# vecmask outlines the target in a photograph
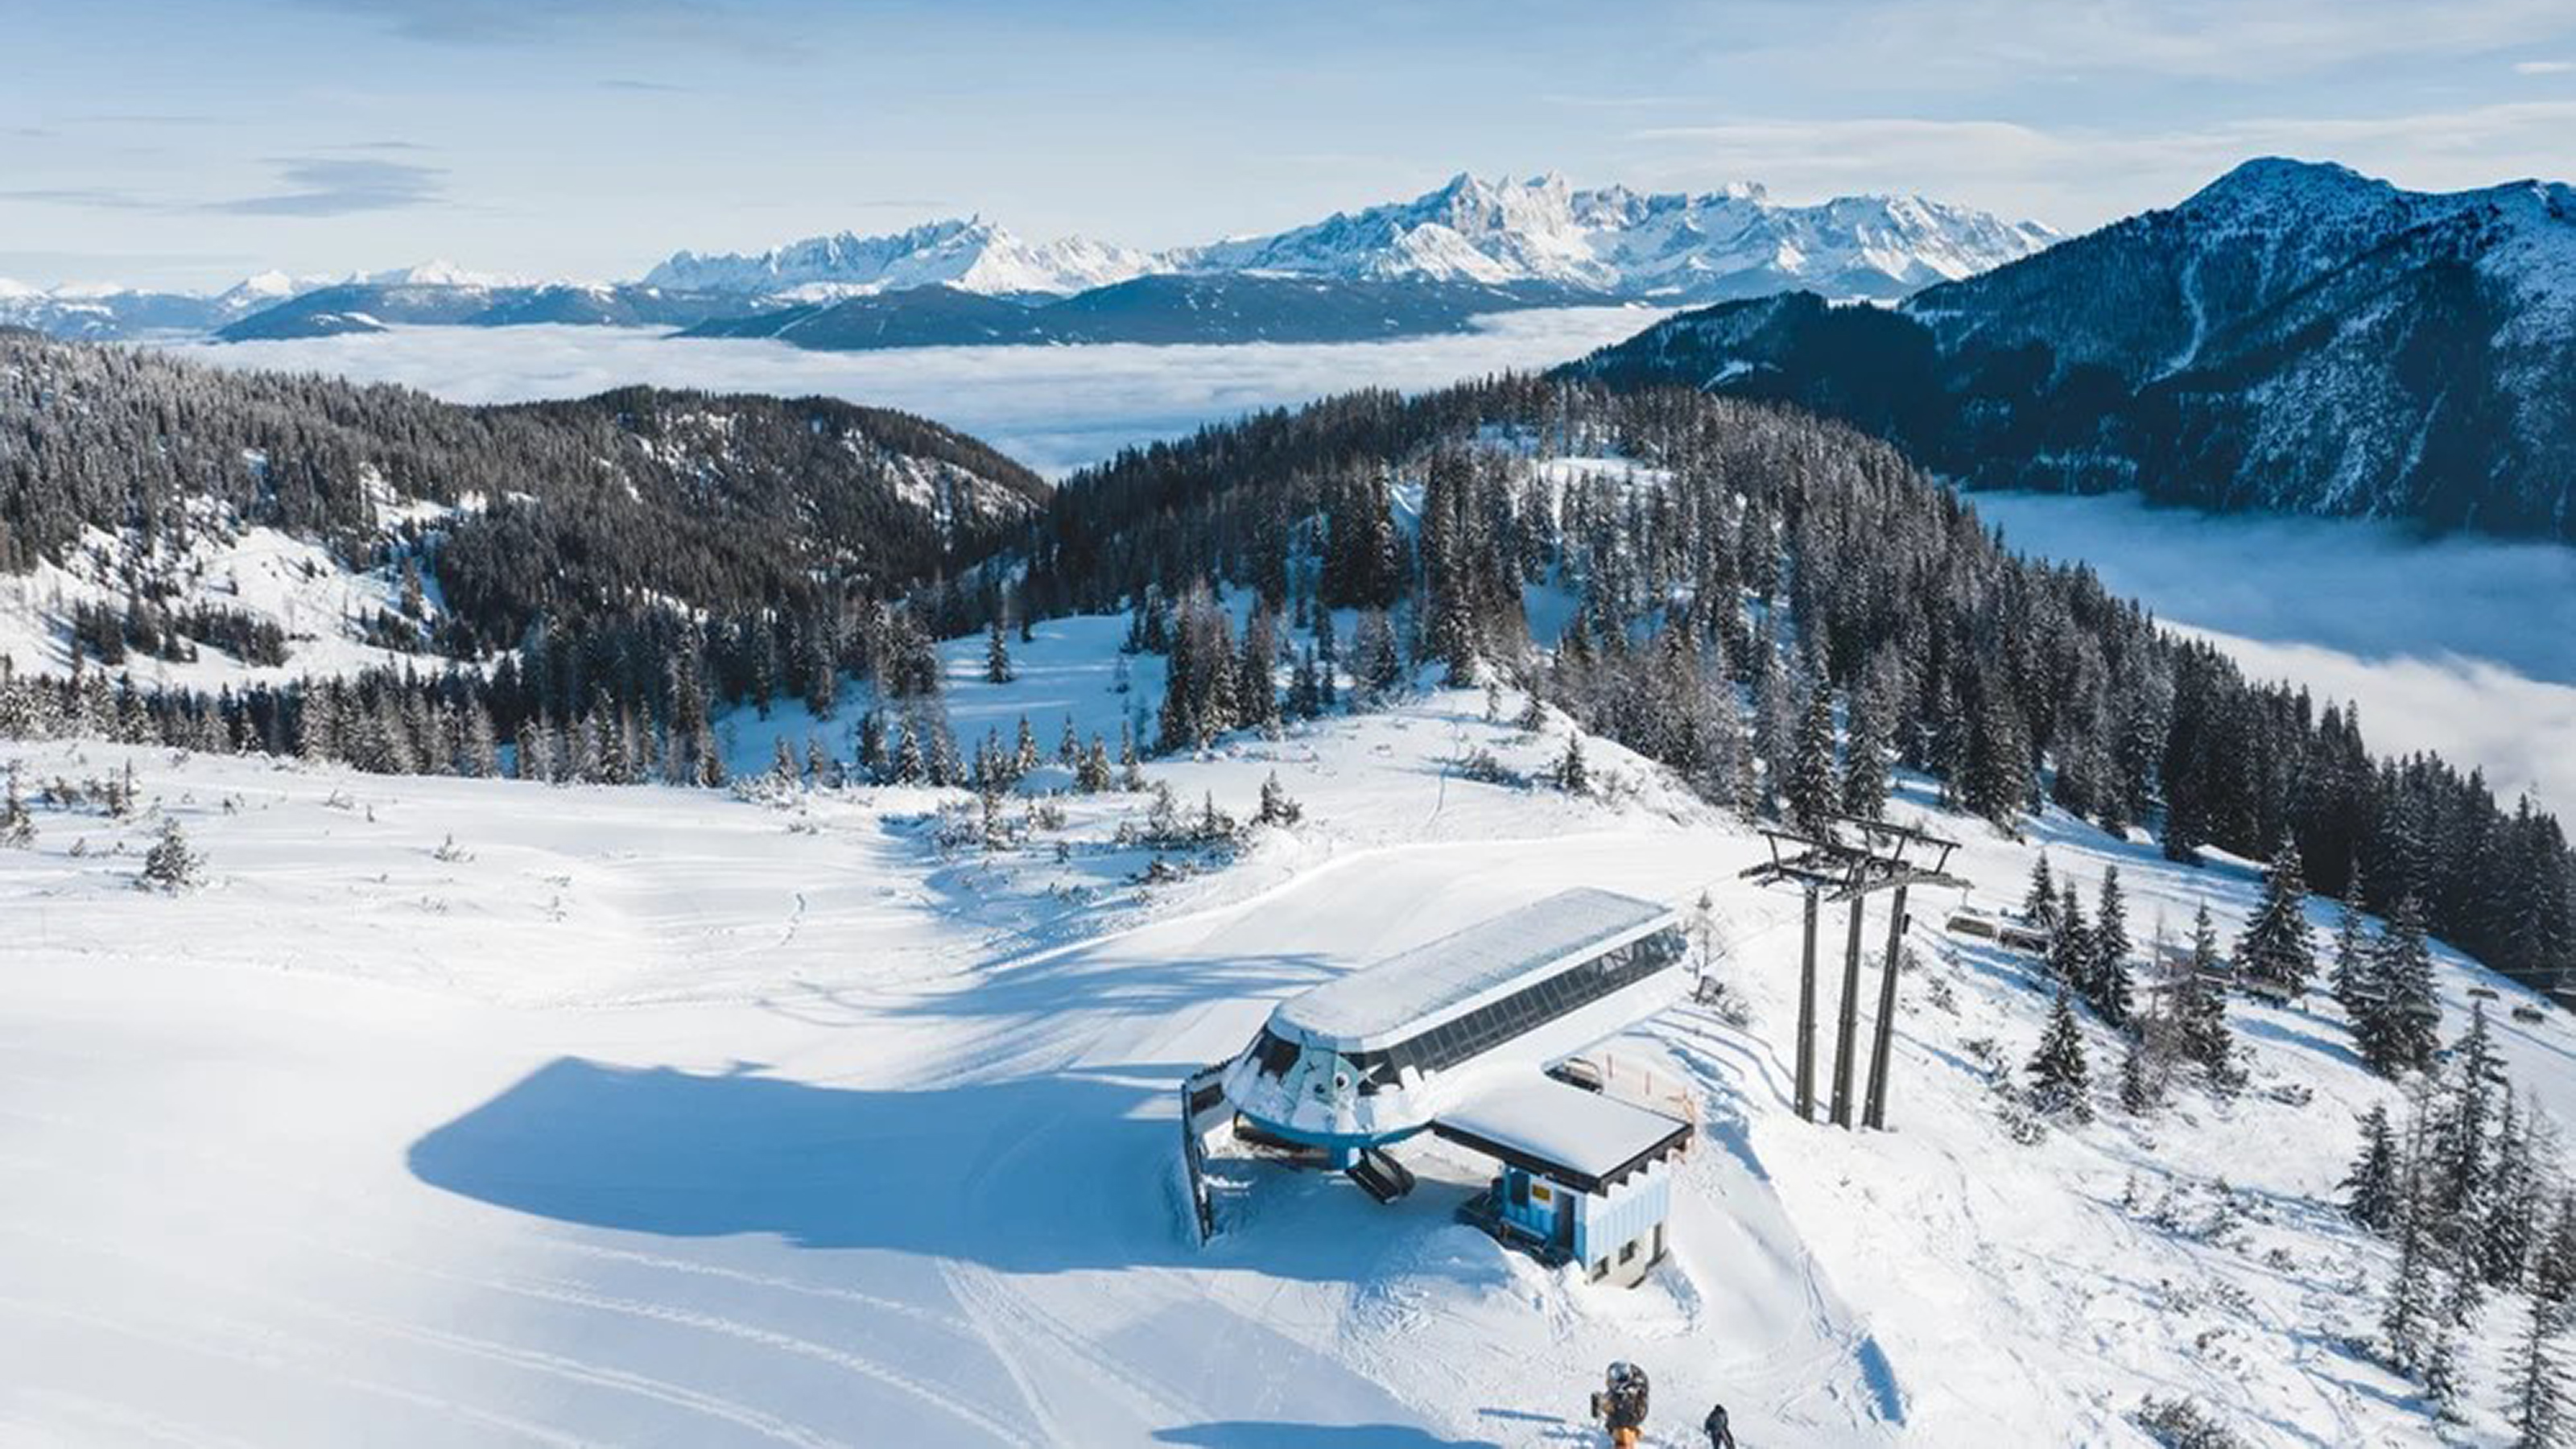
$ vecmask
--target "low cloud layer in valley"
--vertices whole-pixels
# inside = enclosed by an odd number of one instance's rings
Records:
[[[2380,752],[2438,751],[2464,765],[2481,765],[2501,796],[2528,788],[2558,809],[2576,808],[2576,549],[2459,537],[2426,541],[2379,522],[2221,516],[2146,506],[2134,497],[1978,493],[1974,506],[2017,550],[2090,562],[2113,592],[2142,600],[2162,618],[2218,643],[2257,676],[2296,680],[2321,697],[2359,703],[2367,737]]]
[[[1489,317],[1473,332],[1370,343],[1206,346],[954,347],[849,352],[807,351],[765,340],[679,340],[651,330],[574,326],[400,328],[385,334],[195,347],[190,353],[228,366],[322,370],[365,380],[406,383],[458,402],[491,402],[580,396],[635,382],[716,390],[828,395],[916,412],[975,434],[1052,477],[1136,443],[1187,433],[1202,424],[1359,387],[1427,388],[1494,371],[1543,368],[1639,331],[1663,314],[1641,307],[1528,310]]]

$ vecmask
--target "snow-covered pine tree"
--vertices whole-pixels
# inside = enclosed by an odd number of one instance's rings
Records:
[[[1800,829],[1818,837],[1828,832],[1839,802],[1834,744],[1834,725],[1830,687],[1820,679],[1814,686],[1796,734],[1791,770],[1786,789],[1791,821]]]
[[[1888,734],[1887,705],[1871,676],[1847,696],[1846,742],[1841,788],[1841,808],[1848,815],[1877,820],[1885,815],[1890,786],[1887,757]]]
[[[1566,748],[1551,774],[1558,788],[1569,794],[1586,794],[1589,790],[1589,775],[1582,748],[1580,731],[1569,733]]]
[[[21,764],[13,759],[7,768],[5,786],[0,788],[0,848],[25,849],[32,847],[35,837],[33,817],[25,801],[21,784]]]
[[[1120,731],[1119,788],[1129,792],[1143,791],[1146,783],[1137,751],[1132,727],[1122,719]]]
[[[2329,977],[2330,992],[2352,1022],[2358,1023],[2382,990],[2375,971],[2376,959],[2364,934],[2361,913],[2354,902],[2355,889],[2341,903]]]
[[[2075,882],[2070,876],[2063,882],[2055,913],[2055,925],[2046,956],[2048,966],[2059,982],[2089,1002],[2093,995],[2090,977],[2094,962],[2092,937],[2083,916]]]
[[[200,882],[204,858],[192,849],[176,817],[164,816],[158,838],[148,851],[136,883],[138,888],[158,890],[175,894],[192,888]]]
[[[1302,818],[1302,807],[1287,795],[1274,769],[1267,775],[1261,788],[1258,812],[1256,818],[1257,823],[1282,827],[1292,826]]]
[[[1076,788],[1084,793],[1099,793],[1110,789],[1114,778],[1108,753],[1103,738],[1095,734],[1087,751],[1081,757],[1076,769]]]
[[[1010,772],[1013,779],[1025,777],[1043,762],[1031,723],[1023,713],[1018,719],[1014,747],[1010,760]]]
[[[2516,1432],[2512,1449],[2562,1449],[2573,1437],[2567,1409],[2566,1373],[2558,1356],[2558,1341],[2564,1329],[2565,1309],[2535,1294],[2528,1302],[2524,1330],[2515,1355],[2505,1419]]]
[[[2043,849],[2035,858],[2029,877],[2029,885],[2021,908],[2023,917],[2029,924],[2042,929],[2053,927],[2057,918],[2059,892],[2053,877],[2047,852]]]
[[[2090,1118],[2089,1075],[2081,1027],[2075,1015],[2069,990],[2061,983],[2040,1043],[2025,1068],[2032,1082],[2032,1105],[2042,1113],[2063,1114],[2081,1122]]]
[[[2499,1093],[2509,1093],[2482,1002],[2475,1002],[2469,1026],[2452,1048],[2445,1074],[2450,1084],[2432,1134],[2432,1175],[2444,1238],[2454,1246],[2462,1246],[2485,1208],[2494,1173],[2491,1119]]]
[[[2225,1020],[2225,1002],[2218,983],[2223,968],[2214,925],[2205,902],[2196,911],[2191,949],[2182,973],[2168,996],[2182,1055],[2200,1067],[2213,1090],[2232,1091],[2241,1079],[2234,1038]]]
[[[2576,1304],[2576,1193],[2560,1193],[2548,1210],[2549,1228],[2539,1242],[2527,1273],[2530,1291],[2556,1305]]]
[[[2382,990],[2379,999],[2370,1005],[2356,1028],[2362,1057],[2373,1070],[2390,1077],[2431,1065],[2438,1045],[2439,1011],[2430,952],[2415,896],[2402,897],[2385,922],[2375,947],[2375,974]]]
[[[2147,1034],[2142,1033],[2130,1036],[2122,1057],[2117,1079],[2118,1099],[2123,1111],[2133,1116],[2143,1117],[2151,1114],[2163,1101],[2161,1071],[2155,1062]]]
[[[1014,674],[1004,621],[998,613],[989,621],[984,676],[986,682],[998,685],[1012,682]]]
[[[2264,873],[2261,905],[2236,945],[2235,958],[2240,973],[2248,979],[2271,984],[2294,998],[2305,991],[2315,972],[2315,949],[2305,910],[2306,887],[2303,866],[2295,839],[2286,835]]]
[[[1071,714],[1067,713],[1064,717],[1056,754],[1057,763],[1068,768],[1078,767],[1082,760],[1083,748]]]
[[[2126,907],[2116,864],[2106,865],[2097,896],[2097,907],[2090,931],[2092,1004],[2105,1021],[2114,1027],[2128,1026],[2133,1006],[2129,957],[2133,948],[2126,924]]]
[[[2410,1114],[2401,1160],[2395,1229],[2398,1252],[2379,1326],[2388,1363],[2402,1373],[2415,1374],[2423,1370],[2439,1319],[2437,1271],[2441,1252],[2433,1234],[2426,1179],[2428,1109],[2420,1093]]]
[[[2356,1223],[2383,1235],[2396,1226],[2401,1204],[2399,1149],[2384,1103],[2375,1103],[2362,1120],[2362,1145],[2351,1168],[2338,1186],[2344,1193],[2344,1210]]]
[[[909,785],[928,782],[929,769],[915,722],[908,716],[902,721],[890,768],[892,782]]]
[[[2494,1166],[2483,1211],[2476,1226],[2475,1250],[2481,1274],[2489,1285],[2506,1290],[2521,1287],[2536,1249],[2543,1190],[2535,1141],[2536,1115],[2520,1111],[2517,1097],[2508,1086],[2501,1096],[2493,1157]]]

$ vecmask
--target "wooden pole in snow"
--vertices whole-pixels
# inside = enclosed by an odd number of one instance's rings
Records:
[[[1795,1091],[1797,1115],[1804,1121],[1813,1121],[1815,1110],[1816,1001],[1819,892],[1812,884],[1804,891],[1803,942],[1795,1055]]]
[[[1832,1124],[1849,1129],[1852,1125],[1852,1090],[1855,1060],[1857,1019],[1860,985],[1862,931],[1866,896],[1856,891],[1851,897],[1845,963],[1838,1021],[1831,1115]]]
[[[1881,985],[1863,1121],[1865,1127],[1883,1130],[1892,1041],[1892,1027],[1896,1011],[1898,975],[1906,917],[1907,887],[1901,883],[1894,887],[1890,922]]]

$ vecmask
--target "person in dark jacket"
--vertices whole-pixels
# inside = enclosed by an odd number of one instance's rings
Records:
[[[1731,1432],[1728,1413],[1723,1404],[1714,1404],[1703,1424],[1712,1449],[1737,1449],[1737,1443]]]
[[[1614,1449],[1634,1449],[1639,1444],[1648,1408],[1648,1381],[1643,1371],[1631,1363],[1620,1361],[1609,1366],[1606,1390],[1593,1396],[1593,1413],[1604,1422]]]

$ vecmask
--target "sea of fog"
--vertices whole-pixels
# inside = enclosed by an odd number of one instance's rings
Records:
[[[2483,769],[2502,795],[2528,788],[2561,809],[2576,807],[2576,549],[2457,539],[2426,543],[2385,525],[2328,520],[2227,518],[2145,507],[2134,498],[1982,493],[1973,501],[2017,549],[2091,563],[2115,592],[2140,599],[2170,624],[2211,638],[2259,676],[2298,681],[2322,698],[2358,703],[2369,740],[2384,753],[2430,749]],[[957,347],[845,353],[807,352],[766,340],[675,340],[650,330],[568,326],[403,328],[381,335],[199,347],[192,354],[226,365],[317,370],[416,386],[452,400],[477,402],[577,396],[628,383],[833,396],[920,413],[976,434],[1053,477],[1133,443],[1183,434],[1202,424],[1361,386],[1422,389],[1498,370],[1541,368],[1635,333],[1661,314],[1631,307],[1502,313],[1467,334],[1336,345]]]
[[[2211,639],[2257,676],[2295,680],[2319,696],[2358,704],[2366,737],[2382,754],[2434,750],[2465,767],[2479,765],[2501,797],[2527,790],[2561,811],[2576,807],[2576,548],[2457,537],[2426,541],[2392,525],[2361,521],[2214,515],[2191,510],[2151,508],[2130,494],[2090,497],[1980,492],[1970,501],[2016,550],[2089,563],[2112,592],[2141,600],[2169,624]]]
[[[807,351],[767,339],[678,339],[652,329],[551,325],[506,328],[418,327],[332,338],[207,345],[185,350],[221,365],[308,370],[411,385],[460,403],[582,396],[632,383],[791,395],[820,394],[913,412],[972,433],[1050,477],[1099,459],[1127,444],[1186,434],[1203,424],[1366,386],[1421,390],[1492,372],[1544,368],[1637,333],[1666,313],[1639,307],[1587,307],[1494,314],[1468,332],[1369,343],[948,347],[846,352]]]

